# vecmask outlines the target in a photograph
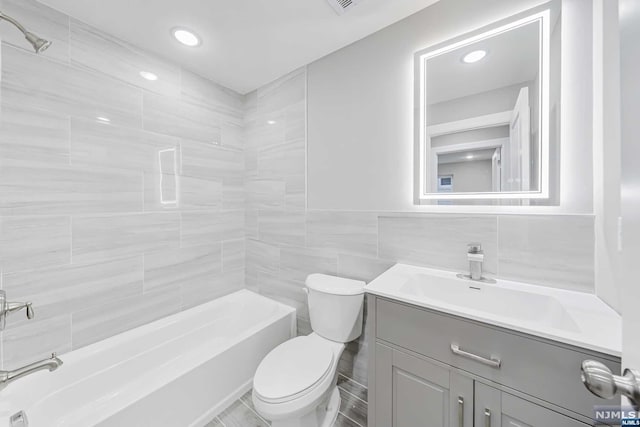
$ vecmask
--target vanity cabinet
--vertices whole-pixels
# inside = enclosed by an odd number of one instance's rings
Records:
[[[368,335],[370,352],[369,391],[369,427],[583,427],[589,425],[594,405],[606,405],[611,403],[591,395],[580,382],[580,367],[583,359],[594,359],[606,364],[615,372],[620,371],[620,360],[614,357],[423,308],[369,295]]]

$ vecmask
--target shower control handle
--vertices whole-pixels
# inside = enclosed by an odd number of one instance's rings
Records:
[[[0,289],[0,330],[4,330],[6,325],[6,317],[11,313],[25,309],[27,319],[33,319],[35,315],[33,307],[31,302],[27,302],[23,303],[19,302],[7,302],[6,291]]]

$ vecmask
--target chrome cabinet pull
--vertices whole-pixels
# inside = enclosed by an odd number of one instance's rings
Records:
[[[485,427],[491,427],[491,411],[487,408],[486,407],[484,412],[485,420]]]
[[[460,395],[458,398],[458,415],[459,427],[464,427],[464,398]]]
[[[467,358],[488,366],[498,369],[501,367],[501,360],[492,356],[490,359],[462,350],[457,344],[451,343],[451,351],[455,354],[459,356]]]

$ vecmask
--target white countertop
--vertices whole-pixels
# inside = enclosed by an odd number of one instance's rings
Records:
[[[457,278],[456,273],[402,264],[397,264],[367,285],[365,289],[367,293],[438,311],[583,348],[619,357],[622,353],[622,324],[620,315],[593,294],[552,288],[504,280],[500,280],[495,284],[489,284]]]

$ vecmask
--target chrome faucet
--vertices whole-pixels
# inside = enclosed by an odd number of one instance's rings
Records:
[[[34,311],[32,305],[32,303],[28,302],[24,303],[16,302],[7,302],[6,291],[0,289],[0,330],[4,330],[6,323],[6,317],[11,313],[25,309],[27,319],[32,319],[34,316]]]
[[[484,253],[482,249],[482,245],[479,243],[471,243],[467,245],[467,256],[469,263],[469,274],[458,274],[457,276],[461,278],[488,283],[495,283],[495,280],[486,278],[483,275],[483,271]]]
[[[482,279],[482,273],[484,258],[484,252],[482,251],[482,247],[480,243],[468,243],[467,257],[469,261],[470,273],[470,279],[478,281]]]
[[[0,391],[6,387],[11,383],[21,378],[41,370],[47,369],[51,372],[59,368],[64,363],[56,355],[56,353],[52,353],[50,358],[35,362],[12,371],[0,371]]]

